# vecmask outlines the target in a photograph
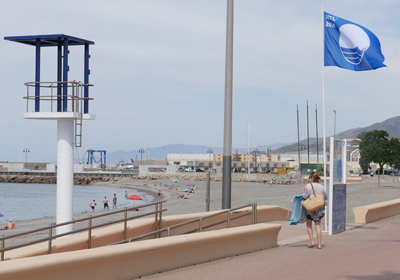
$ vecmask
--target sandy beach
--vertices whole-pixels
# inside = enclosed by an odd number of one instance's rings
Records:
[[[104,183],[104,185],[113,187],[126,189],[129,194],[129,189],[134,189],[151,194],[156,198],[159,189],[161,189],[165,202],[162,207],[168,210],[162,215],[174,215],[206,211],[206,181],[195,181],[183,180],[176,183],[164,183],[164,179],[150,180],[140,180],[133,178],[125,178],[118,181]],[[288,208],[291,200],[295,195],[300,195],[303,184],[291,185],[270,185],[266,183],[244,182],[232,182],[232,208],[252,203],[257,203],[257,205],[277,205],[283,207]],[[395,199],[400,197],[400,183],[389,178],[378,186],[377,182],[366,182],[348,183],[347,188],[347,223],[354,223],[353,207],[360,206]],[[16,230],[1,230],[0,234],[8,236],[47,226],[55,222],[55,217],[18,222]],[[222,204],[222,181],[211,181],[210,201],[210,210],[221,210]],[[187,183],[192,183],[196,186],[195,193],[189,195],[187,199],[177,199],[178,195],[182,194],[181,190],[187,188]],[[103,207],[98,207],[94,213],[90,212],[74,215],[74,220],[99,215],[105,212],[115,210],[99,210]],[[123,218],[123,214],[119,214],[102,217],[99,222],[107,222]],[[150,207],[138,212],[130,212],[129,215],[138,215],[153,211],[154,208]],[[74,229],[82,228],[88,225],[86,223],[74,224]],[[30,236],[29,240],[34,240],[39,234]],[[168,188],[165,184],[173,184],[173,188]],[[7,247],[12,244],[8,243]]]

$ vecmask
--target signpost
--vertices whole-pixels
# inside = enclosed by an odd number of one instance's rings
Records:
[[[331,156],[330,161],[330,170],[329,193],[329,235],[345,231],[346,223],[346,168],[347,164],[346,159],[346,149],[347,145],[346,140],[335,140],[332,136],[330,139],[330,152]]]

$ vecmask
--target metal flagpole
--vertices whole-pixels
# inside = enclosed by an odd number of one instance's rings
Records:
[[[222,209],[231,209],[231,171],[232,137],[232,98],[233,64],[233,16],[234,0],[227,0],[227,18],[226,41],[226,57],[225,80],[225,90],[224,113],[224,134],[223,157],[223,167],[222,190]]]
[[[300,148],[300,142],[299,125],[299,119],[298,104],[297,105],[297,125],[298,141],[298,151],[299,167],[299,175],[301,175],[301,165]]]
[[[326,184],[327,180],[326,167],[327,166],[326,159],[326,129],[325,108],[325,96],[324,75],[324,14],[323,3],[321,3],[321,14],[322,26],[321,24],[322,30],[321,28],[322,36],[322,92],[323,122],[323,148],[324,154],[323,152],[324,162],[324,188],[326,192]],[[325,215],[325,232],[327,229],[327,219],[328,215]],[[332,201],[327,202],[330,204],[331,202]],[[325,208],[328,209],[328,207]]]
[[[310,164],[309,155],[309,149],[310,151],[309,146],[309,118],[308,103],[308,99],[307,102],[307,151],[308,159],[307,161],[308,165]],[[308,167],[309,169],[309,166]]]

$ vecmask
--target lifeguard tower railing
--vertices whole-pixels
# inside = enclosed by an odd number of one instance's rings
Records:
[[[93,100],[93,98],[85,97],[84,95],[85,87],[94,86],[91,84],[85,84],[79,81],[75,81],[59,82],[56,81],[52,82],[29,82],[25,83],[27,90],[26,96],[22,98],[26,99],[26,112],[30,113],[30,102],[34,103],[31,112],[35,112],[36,108],[36,104],[40,104],[41,112],[48,112],[52,113],[59,112],[69,112],[78,114],[75,118],[75,147],[82,147],[82,121],[84,117],[84,108],[85,100]],[[41,89],[41,96],[34,95],[38,84]],[[67,88],[66,95],[60,93],[65,86]]]
[[[84,97],[84,86],[94,86],[91,84],[86,84],[74,80],[65,82],[64,81],[58,82],[57,81],[51,82],[28,82],[24,84],[27,86],[27,95],[23,98],[27,100],[26,107],[26,112],[29,112],[29,101],[39,101],[41,105],[41,112],[66,112],[60,108],[64,107],[69,108],[68,112],[83,113],[83,106],[84,100],[92,100],[94,98]],[[64,94],[58,95],[57,93],[60,87],[68,87],[68,95],[62,95]],[[41,89],[41,94],[40,96],[35,96],[35,90],[37,83]],[[42,94],[44,92],[42,89],[47,90],[47,94]],[[66,103],[70,106],[61,106],[61,104],[65,104]],[[31,88],[33,90],[33,94],[29,93]],[[33,107],[33,113],[35,108]],[[44,104],[45,108],[42,107]],[[44,102],[40,102],[41,101],[46,101]]]

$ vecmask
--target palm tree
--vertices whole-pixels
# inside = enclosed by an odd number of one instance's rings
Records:
[[[353,139],[350,143],[351,153],[358,149],[359,149],[360,143],[364,140],[365,140],[367,131],[365,131],[358,133],[356,136],[357,139]]]

